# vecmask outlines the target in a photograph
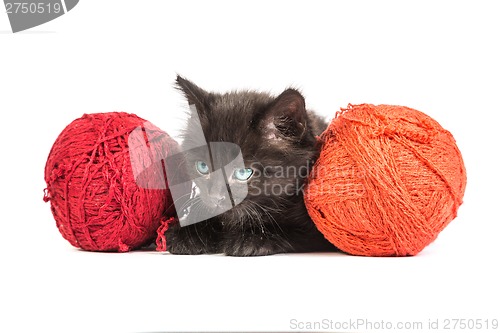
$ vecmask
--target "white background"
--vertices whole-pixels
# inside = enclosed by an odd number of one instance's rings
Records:
[[[498,5],[491,1],[450,2],[424,1],[348,1],[340,2],[298,1],[112,1],[82,0],[71,12],[51,22],[22,33],[12,34],[6,14],[0,12],[0,89],[1,139],[0,322],[0,332],[127,332],[225,330],[290,330],[290,319],[304,321],[366,319],[373,321],[422,321],[425,328],[429,319],[500,319],[498,257],[499,213],[498,140],[500,68]],[[149,252],[118,254],[89,253],[73,249],[58,233],[48,205],[43,202],[43,172],[47,155],[58,134],[69,122],[87,112],[131,111],[177,136],[187,106],[173,86],[176,72],[186,76],[209,91],[250,88],[278,93],[289,85],[302,89],[309,107],[330,118],[349,103],[403,104],[426,112],[454,134],[467,166],[468,182],[464,203],[457,217],[430,247],[414,258],[366,258],[335,254],[281,255],[255,258],[235,258],[219,256],[178,256]]]

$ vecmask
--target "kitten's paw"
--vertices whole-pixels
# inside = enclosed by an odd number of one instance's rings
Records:
[[[174,243],[167,247],[168,252],[172,254],[181,255],[192,255],[207,254],[216,253],[214,252],[209,250],[207,247],[203,246],[193,246],[192,244],[188,244],[175,242]]]
[[[218,235],[212,230],[207,228],[202,225],[194,225],[190,226],[184,227],[177,226],[166,231],[167,245],[167,250],[172,254],[188,255],[209,254],[218,253]]]
[[[231,256],[263,256],[290,252],[294,252],[292,246],[288,242],[281,240],[262,238],[258,236],[252,236],[244,238],[238,237],[225,242],[222,252],[226,255]]]

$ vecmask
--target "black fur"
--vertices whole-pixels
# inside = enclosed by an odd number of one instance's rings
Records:
[[[195,106],[200,120],[203,134],[195,122],[196,116],[189,119],[182,146],[187,148],[196,144],[204,133],[206,142],[233,142],[241,148],[245,166],[254,170],[254,174],[248,181],[248,195],[241,203],[225,213],[201,222],[184,227],[172,226],[167,233],[167,241],[169,252],[176,254],[222,253],[234,256],[253,256],[292,252],[330,251],[335,249],[316,228],[308,215],[303,200],[302,189],[308,173],[319,153],[316,137],[327,127],[325,121],[314,114],[306,111],[304,97],[296,89],[288,89],[276,97],[254,91],[231,92],[223,94],[207,92],[178,75],[177,86],[185,95],[190,105]],[[201,193],[212,198],[220,196],[219,189],[206,178],[195,183]],[[186,158],[187,172],[194,178],[200,176],[195,168],[196,161],[206,159],[202,153],[190,152]],[[209,209],[210,204],[199,200],[191,205],[198,205],[197,210]],[[218,164],[222,167],[226,163],[224,155],[212,159],[221,159]]]

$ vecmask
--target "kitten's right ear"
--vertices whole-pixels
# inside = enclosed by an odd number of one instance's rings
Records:
[[[271,104],[267,110],[263,121],[264,123],[263,127],[267,138],[272,139],[283,139],[281,138],[291,139],[300,142],[307,133],[308,127],[308,118],[304,98],[300,92],[294,89],[289,88],[280,94]]]
[[[186,98],[190,106],[195,105],[199,113],[205,110],[207,106],[207,101],[209,94],[207,92],[188,80],[178,75],[176,79],[176,84],[178,89],[182,91]]]

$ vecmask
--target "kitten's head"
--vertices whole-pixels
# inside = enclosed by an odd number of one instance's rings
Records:
[[[234,222],[258,218],[270,212],[279,212],[287,207],[287,203],[300,201],[302,197],[301,188],[317,154],[316,136],[321,129],[317,128],[317,120],[312,118],[306,110],[304,98],[297,90],[287,89],[276,97],[263,93],[249,91],[233,92],[221,94],[206,91],[178,75],[176,84],[186,97],[191,109],[191,115],[184,135],[183,146],[186,156],[187,169],[191,179],[194,179],[199,197],[192,207],[197,214],[218,215],[223,221]]]

